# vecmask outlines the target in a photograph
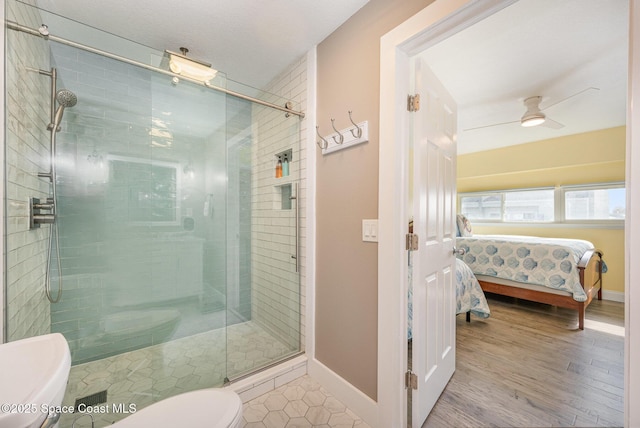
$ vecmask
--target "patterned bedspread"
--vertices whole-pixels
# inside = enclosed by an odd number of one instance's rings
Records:
[[[457,301],[456,314],[464,313],[469,311],[475,315],[482,318],[488,318],[490,314],[490,310],[487,303],[484,293],[473,272],[462,260],[456,258],[456,293]]]
[[[481,287],[472,271],[463,261],[456,259],[456,314],[470,312],[481,318],[488,318],[490,315],[490,310],[484,294]],[[408,328],[408,338],[412,339],[412,320],[413,316],[412,303],[412,288],[411,284],[412,270],[410,265],[409,270],[409,277],[408,310],[409,325]]]
[[[572,293],[574,300],[581,302],[586,300],[586,295],[579,281],[579,272],[576,265],[586,251],[594,248],[593,244],[583,240],[544,238],[527,236],[503,235],[475,235],[470,237],[457,237],[457,249],[464,249],[466,253],[461,257],[474,273],[502,278],[519,282],[544,286]]]

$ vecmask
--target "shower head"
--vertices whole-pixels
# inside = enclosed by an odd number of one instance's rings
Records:
[[[56,96],[56,100],[60,106],[68,107],[72,107],[76,105],[77,101],[77,96],[71,91],[66,89],[62,89],[57,91]]]
[[[76,105],[77,101],[77,96],[71,91],[66,89],[62,89],[57,91],[56,96],[56,100],[59,104],[57,110],[55,111],[53,123],[48,128],[59,132],[59,125],[62,119],[64,108],[68,107],[72,107]]]

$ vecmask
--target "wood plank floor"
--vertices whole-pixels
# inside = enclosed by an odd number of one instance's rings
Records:
[[[560,308],[488,294],[487,298],[492,313],[490,318],[482,320],[472,316],[471,323],[466,323],[464,314],[457,317],[457,365],[455,373],[425,423],[422,427],[623,427],[624,385],[624,305],[620,303],[594,300],[587,309],[584,332],[577,329],[577,312]]]

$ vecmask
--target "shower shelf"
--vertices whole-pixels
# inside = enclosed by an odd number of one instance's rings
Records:
[[[288,149],[277,153],[273,154],[273,166],[272,166],[274,173],[274,178],[278,184],[285,182],[289,182],[292,180],[290,172],[293,161],[293,149]],[[280,177],[275,177],[276,170],[279,159],[282,163],[285,158],[288,160],[288,167],[289,171],[287,175],[284,175]],[[282,173],[285,174],[283,169]]]
[[[292,184],[290,181],[289,183],[285,183],[274,186],[276,191],[275,205],[275,209],[282,210],[290,210],[292,207],[292,203],[291,199],[292,193]]]

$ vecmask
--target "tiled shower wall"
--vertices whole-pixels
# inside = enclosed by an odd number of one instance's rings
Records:
[[[304,349],[305,282],[306,212],[306,150],[301,138],[306,132],[306,121],[292,114],[285,122],[277,117],[285,114],[277,110],[254,107],[254,114],[257,118],[257,146],[253,156],[254,177],[253,196],[253,248],[252,253],[253,291],[252,320],[260,323],[292,347],[296,347],[300,339],[300,348]],[[303,56],[267,86],[264,90],[294,102],[295,110],[306,111],[307,92],[306,56]],[[298,183],[299,223],[299,251],[300,273],[296,273],[293,259],[295,240],[295,209],[282,209],[282,198],[288,196],[280,187]],[[293,158],[290,167],[290,177],[275,178],[276,154],[291,149]]]
[[[49,227],[45,226],[34,230],[29,230],[29,197],[47,198],[50,184],[37,176],[38,172],[46,172],[49,168],[49,132],[45,129],[50,121],[49,100],[51,78],[26,68],[49,70],[49,53],[46,42],[34,37],[7,29],[6,58],[6,97],[7,109],[6,138],[6,200],[7,302],[7,341],[48,333],[50,324],[49,304],[44,293],[44,278]],[[42,22],[33,9],[27,10],[12,0],[8,0],[6,18],[37,28]]]

